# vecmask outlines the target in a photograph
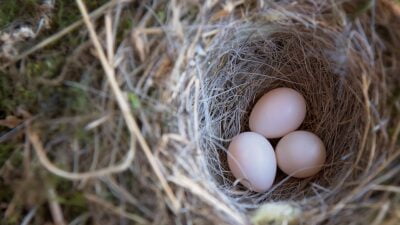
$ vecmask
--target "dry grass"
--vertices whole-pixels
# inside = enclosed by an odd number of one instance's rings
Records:
[[[7,132],[4,140],[17,143],[21,161],[15,163],[11,156],[0,169],[0,175],[6,186],[16,187],[11,198],[4,202],[4,224],[43,224],[47,222],[63,224],[246,224],[250,222],[260,224],[396,224],[400,219],[399,185],[400,123],[400,26],[400,5],[388,0],[360,2],[302,1],[273,3],[268,1],[186,2],[153,2],[111,1],[90,16],[82,0],[76,0],[83,19],[34,45],[26,48],[3,64],[1,71],[11,74],[17,70],[38,93],[50,90],[79,90],[70,102],[50,95],[40,99],[47,104],[35,112],[26,106],[9,112],[18,116],[22,122]],[[327,164],[318,176],[301,180],[279,174],[275,186],[266,193],[250,193],[234,180],[226,166],[226,147],[233,135],[248,129],[247,122],[250,109],[260,95],[278,86],[291,87],[303,93],[307,101],[308,115],[302,127],[319,135],[327,145],[328,157]],[[23,68],[66,34],[80,36],[81,40],[65,60],[65,64],[54,77],[28,76]]]

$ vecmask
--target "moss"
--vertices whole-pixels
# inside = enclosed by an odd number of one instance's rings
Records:
[[[1,224],[4,225],[15,225],[19,224],[18,221],[19,221],[19,217],[17,216],[11,216],[6,219],[5,218],[2,220],[0,220]]]
[[[72,182],[63,178],[54,176],[54,175],[49,174],[45,176],[47,180],[49,186],[55,187],[56,191],[58,195],[56,200],[62,205],[64,206],[64,213],[70,215],[68,216],[74,217],[78,216],[82,211],[86,211],[88,207],[87,201],[83,193],[74,189]]]
[[[15,147],[15,145],[13,144],[5,143],[0,145],[0,168],[3,167],[4,163],[8,160],[14,151]],[[1,187],[0,189],[1,191]],[[1,196],[0,198],[1,200]]]
[[[64,1],[58,1],[56,5],[56,14],[54,18],[54,23],[55,29],[59,29],[67,26],[78,20],[80,18],[80,14],[75,2],[76,1],[68,1],[62,0]]]
[[[26,68],[27,66],[27,74],[26,74],[29,78],[42,77],[50,78],[54,77],[58,75],[65,61],[65,57],[60,54],[58,54],[53,56],[46,58],[42,60],[31,60],[27,63]]]
[[[0,177],[0,203],[6,202],[10,202],[12,200],[13,194],[13,190],[11,186],[5,184]]]
[[[118,28],[119,29],[117,33],[116,39],[116,43],[118,44],[122,42],[129,33],[134,25],[133,19],[130,16],[126,15],[125,14],[121,20],[120,24]]]
[[[65,64],[66,56],[70,55],[83,41],[87,41],[86,29],[77,29],[66,36],[26,58],[23,62],[19,62],[12,67],[0,71],[0,120],[8,115],[15,115],[18,107],[22,107],[33,115],[38,115],[40,119],[35,121],[39,121],[43,118],[49,119],[84,114],[91,110],[89,95],[85,90],[62,84],[55,86],[45,85],[37,81],[39,77],[50,79],[57,77]],[[32,163],[35,184],[25,183],[24,196],[39,196],[35,201],[39,207],[32,224],[43,224],[51,218],[47,207],[40,207],[41,203],[46,201],[45,188],[51,185],[57,190],[58,200],[63,208],[63,212],[66,218],[75,218],[88,210],[88,203],[82,192],[77,190],[70,181],[50,175],[39,163]],[[0,168],[6,161],[16,168],[11,173],[15,178],[9,186],[3,183],[0,177],[0,205],[8,205],[17,192],[15,188],[23,179],[21,166],[23,159],[20,143],[0,144]],[[39,10],[35,10],[41,0],[0,0],[0,29],[16,20],[36,22]],[[63,29],[67,26],[79,20],[81,16],[75,1],[65,0],[56,1],[54,13],[51,22],[51,29],[42,31],[40,36],[32,42],[27,42],[23,49],[28,49],[38,42]],[[15,203],[17,208],[11,216],[5,219],[0,209],[0,224],[20,224],[23,217],[31,207],[29,198],[22,197]],[[93,141],[91,134],[81,129],[77,129],[75,134],[82,143],[89,144]],[[85,83],[83,80],[91,77],[85,77],[72,69],[67,75],[67,80]],[[110,0],[85,0],[89,11],[93,11]],[[120,19],[124,28],[133,26],[131,19]],[[71,129],[71,126],[67,125],[60,132]],[[67,165],[56,165],[62,168]],[[99,20],[99,24],[104,20]],[[121,29],[121,33],[126,32]]]
[[[63,115],[77,114],[89,111],[88,104],[89,100],[87,94],[84,90],[75,87],[71,87],[62,85],[58,86],[48,86],[39,84],[33,79],[24,79],[24,77],[19,74],[19,79],[14,80],[12,74],[0,74],[0,114],[3,118],[8,115],[14,115],[18,107],[22,107],[32,114],[35,114],[39,112],[44,116],[53,117]],[[52,77],[58,69],[59,62],[53,61],[47,61],[45,60],[41,63],[33,63],[29,65],[29,71],[27,76],[40,76],[36,73],[42,73]]]
[[[41,0],[1,0],[0,15],[0,25],[6,25],[16,19],[21,19],[21,15],[27,18],[31,18],[35,16],[39,10],[31,10],[38,7]],[[80,12],[76,5],[76,2],[72,0],[60,0],[55,2],[55,13],[52,19],[52,32],[54,32],[54,29],[61,29],[67,26],[80,19]],[[87,0],[84,1],[87,6],[89,10],[93,10],[97,8],[109,0]]]
[[[38,11],[39,10],[35,10],[39,5],[39,0],[1,0],[0,13],[0,29],[9,24],[17,19],[22,19],[24,18],[29,19],[37,15]]]
[[[0,144],[0,167],[1,169],[5,165],[6,161],[8,165],[14,168],[20,168],[23,163],[23,150],[21,149],[21,145],[17,143],[2,143],[4,144]],[[12,171],[14,175],[15,176],[19,176],[20,171],[16,169]],[[0,178],[0,185],[1,183],[1,176]],[[0,190],[1,192],[1,187]]]
[[[66,89],[66,93],[69,98],[68,100],[67,98],[66,106],[71,110],[73,114],[78,114],[89,111],[88,110],[87,111],[89,103],[88,105],[89,98],[88,100],[87,94],[84,90],[77,88],[72,87],[67,90]]]
[[[10,159],[10,162],[12,166],[16,168],[20,167],[23,163],[23,157],[22,152],[17,152],[19,153],[13,154],[12,155]]]
[[[76,131],[74,133],[74,138],[78,140],[80,143],[84,143],[86,145],[90,145],[93,141],[91,137],[88,133],[88,132],[82,129],[76,129]]]
[[[61,115],[78,115],[88,110],[88,106],[87,102],[86,93],[79,89],[71,87],[67,88],[63,87],[57,87],[53,89],[55,90],[47,89],[40,93],[40,99],[39,97],[41,112],[46,112],[48,117],[58,117]]]
[[[120,29],[126,31],[128,31],[129,33],[130,30],[134,25],[133,19],[129,17],[126,17],[122,19],[120,25]]]
[[[81,15],[75,1],[67,0],[56,1],[56,10],[55,23],[56,27],[54,28],[62,28],[67,26],[80,19]],[[87,0],[85,1],[84,1],[89,11],[91,11],[95,9],[108,2],[108,0]]]
[[[74,191],[76,192],[64,193],[64,195],[63,196],[58,198],[58,201],[62,204],[67,206],[71,206],[76,207],[83,209],[87,207],[87,201],[83,193]]]
[[[21,106],[30,105],[34,104],[37,94],[34,90],[27,88],[22,80],[15,81],[10,74],[7,74],[0,72],[0,115],[3,117],[7,115],[11,115],[15,113],[17,107]]]
[[[51,79],[59,76],[66,60],[65,56],[71,54],[87,37],[79,35],[80,28],[36,53],[27,59],[25,65],[26,71],[22,74],[16,73],[0,72],[0,116],[4,116],[15,113],[16,109],[21,106],[32,114],[40,113],[46,117],[53,117],[66,115],[86,111],[88,103],[87,94],[82,90],[61,84],[57,86],[48,86],[37,82],[37,78],[44,78]],[[55,1],[55,7],[54,14],[52,18],[51,29],[44,31],[37,41],[45,39],[49,36],[71,24],[79,20],[81,16],[75,1],[65,0]],[[10,20],[17,19],[20,15],[17,13],[7,11],[17,10],[18,3],[23,2],[28,5],[36,4],[41,0],[0,0],[0,11],[9,16]],[[108,0],[86,0],[85,2],[89,9],[91,11],[108,2]],[[3,8],[3,4],[9,5]],[[36,10],[26,10],[27,12]],[[71,80],[75,78],[67,77]]]

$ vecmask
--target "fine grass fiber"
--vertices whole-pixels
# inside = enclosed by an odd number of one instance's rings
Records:
[[[32,40],[21,47],[12,46],[22,54],[5,60],[0,72],[9,78],[0,79],[3,87],[10,87],[18,73],[22,81],[17,81],[19,93],[29,93],[17,100],[2,101],[2,125],[11,114],[22,122],[1,130],[2,142],[7,142],[0,150],[0,189],[0,205],[5,224],[174,224],[397,224],[400,219],[400,165],[400,4],[392,0],[370,1],[228,1],[221,3],[214,1],[154,1],[150,2],[110,1],[90,19],[81,0],[77,0],[79,12],[84,18],[78,25],[68,26],[39,44]],[[292,178],[279,171],[273,187],[263,194],[248,191],[230,173],[226,160],[227,147],[232,137],[248,129],[248,116],[256,101],[266,92],[277,87],[290,87],[302,93],[307,103],[307,117],[300,128],[316,133],[326,145],[327,160],[321,172],[307,179]],[[7,88],[4,95],[10,98],[12,92]],[[63,41],[68,41],[68,48],[61,48]],[[57,2],[54,15],[63,18],[57,11]],[[270,140],[274,146],[279,140]]]

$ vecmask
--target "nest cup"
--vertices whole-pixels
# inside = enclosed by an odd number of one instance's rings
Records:
[[[269,202],[286,202],[302,209],[306,216],[298,220],[320,222],[344,208],[336,204],[343,203],[343,199],[354,200],[373,176],[382,171],[382,166],[394,153],[394,146],[390,144],[386,126],[393,126],[393,119],[383,125],[382,121],[389,117],[391,108],[387,106],[387,99],[391,90],[389,83],[396,79],[384,71],[382,62],[383,56],[375,48],[383,48],[382,42],[371,40],[368,28],[361,26],[353,29],[339,24],[315,23],[304,14],[294,16],[277,11],[271,11],[272,18],[260,17],[256,16],[244,22],[240,21],[227,25],[212,39],[205,57],[198,56],[195,60],[196,65],[189,68],[187,72],[190,93],[189,97],[177,103],[185,106],[191,116],[178,118],[178,123],[188,124],[189,130],[200,151],[203,167],[208,169],[200,177],[201,183],[217,195],[229,206],[243,212]],[[258,99],[267,92],[278,87],[287,87],[295,89],[305,97],[307,104],[307,116],[300,128],[317,134],[326,145],[327,157],[323,170],[316,175],[306,179],[291,178],[279,172],[273,188],[265,193],[255,193],[247,190],[232,176],[227,165],[227,148],[232,137],[249,129],[248,118],[252,108]],[[192,85],[194,76],[199,85]],[[271,140],[275,145],[277,140]]]
[[[217,45],[206,60],[207,67],[205,76],[202,80],[202,98],[198,101],[202,103],[199,110],[201,135],[204,151],[212,150],[214,154],[209,157],[220,159],[218,163],[224,165],[223,169],[210,163],[213,173],[217,175],[219,182],[225,184],[232,183],[232,190],[242,190],[240,185],[234,185],[232,177],[227,172],[226,159],[226,150],[230,139],[241,132],[249,131],[248,118],[252,108],[257,100],[264,94],[270,90],[279,87],[287,87],[295,89],[305,97],[307,104],[307,116],[300,129],[308,130],[317,134],[323,141],[327,147],[328,157],[326,164],[322,172],[312,178],[303,180],[288,178],[279,175],[274,188],[265,194],[259,194],[260,200],[271,199],[278,200],[303,198],[315,194],[307,183],[316,182],[320,185],[332,188],[339,180],[344,178],[342,172],[347,173],[352,166],[352,161],[356,158],[357,152],[352,151],[359,148],[360,140],[366,125],[363,117],[365,105],[362,89],[362,74],[355,69],[353,75],[350,66],[338,61],[337,56],[343,53],[339,45],[347,38],[341,34],[317,28],[307,28],[303,26],[284,26],[248,23],[236,25],[226,30],[221,37],[216,40]],[[277,139],[271,141],[276,144]],[[217,139],[222,137],[223,141]]]

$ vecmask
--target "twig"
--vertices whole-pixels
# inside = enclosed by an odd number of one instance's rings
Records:
[[[85,23],[89,31],[89,34],[98,54],[99,59],[102,65],[106,75],[109,83],[115,95],[118,104],[123,115],[129,131],[137,137],[140,145],[146,156],[149,162],[160,182],[169,199],[171,200],[172,204],[173,210],[177,210],[180,208],[180,204],[166,180],[160,168],[156,159],[152,153],[151,150],[146,141],[141,133],[140,129],[132,115],[130,107],[128,103],[125,99],[121,90],[119,87],[115,77],[115,71],[109,63],[96,33],[93,25],[88,14],[86,7],[81,0],[76,0],[76,1],[81,12]]]
[[[86,199],[99,205],[109,210],[111,210],[111,212],[118,215],[132,220],[140,224],[149,224],[149,221],[137,215],[130,213],[126,212],[126,211],[119,207],[114,206],[107,202],[101,199],[94,195],[89,194],[85,194]]]
[[[109,188],[113,189],[115,193],[117,193],[120,199],[123,199],[128,202],[132,204],[137,207],[140,211],[148,217],[152,217],[152,211],[149,209],[144,205],[137,199],[127,190],[123,187],[117,184],[117,183],[110,175],[108,178],[107,176],[104,180],[109,186]]]
[[[12,129],[6,133],[4,135],[0,136],[0,144],[7,141],[8,140],[14,136],[15,136],[22,131],[22,128],[24,128],[26,124],[25,122],[18,125],[18,126]]]
[[[66,225],[63,215],[62,210],[58,202],[57,201],[57,195],[54,189],[55,188],[48,188],[47,192],[48,196],[50,210],[55,224],[58,225]]]
[[[20,225],[29,225],[29,223],[30,223],[32,219],[35,215],[37,211],[38,207],[37,206],[33,208],[32,208],[26,216],[25,216]]]
[[[400,187],[391,185],[375,185],[370,189],[374,190],[381,191],[391,192],[398,193],[400,194]]]
[[[390,208],[390,202],[388,202],[384,203],[381,207],[381,209],[377,215],[375,219],[371,224],[372,225],[378,225],[382,224],[382,222],[385,218],[385,217],[387,214]]]
[[[131,164],[134,158],[135,152],[134,144],[134,139],[131,138],[131,142],[130,149],[124,161],[119,165],[97,170],[96,171],[81,173],[68,172],[59,168],[52,163],[51,162],[46,155],[46,152],[37,134],[28,127],[28,137],[33,146],[41,164],[48,170],[54,174],[58,176],[73,180],[82,180],[91,178],[100,177],[114,173],[120,172],[126,170]]]
[[[240,215],[238,212],[236,212],[227,206],[222,202],[214,197],[213,195],[206,191],[199,185],[190,179],[185,176],[181,175],[178,175],[173,178],[173,182],[174,182],[178,185],[183,187],[194,194],[199,196],[206,201],[209,205],[214,207],[219,210],[220,210],[228,215],[232,218],[239,224],[246,224],[244,219]]]
[[[112,31],[112,20],[110,12],[109,12],[105,14],[105,19],[106,37],[107,53],[108,61],[112,68],[114,68],[114,43]]]

